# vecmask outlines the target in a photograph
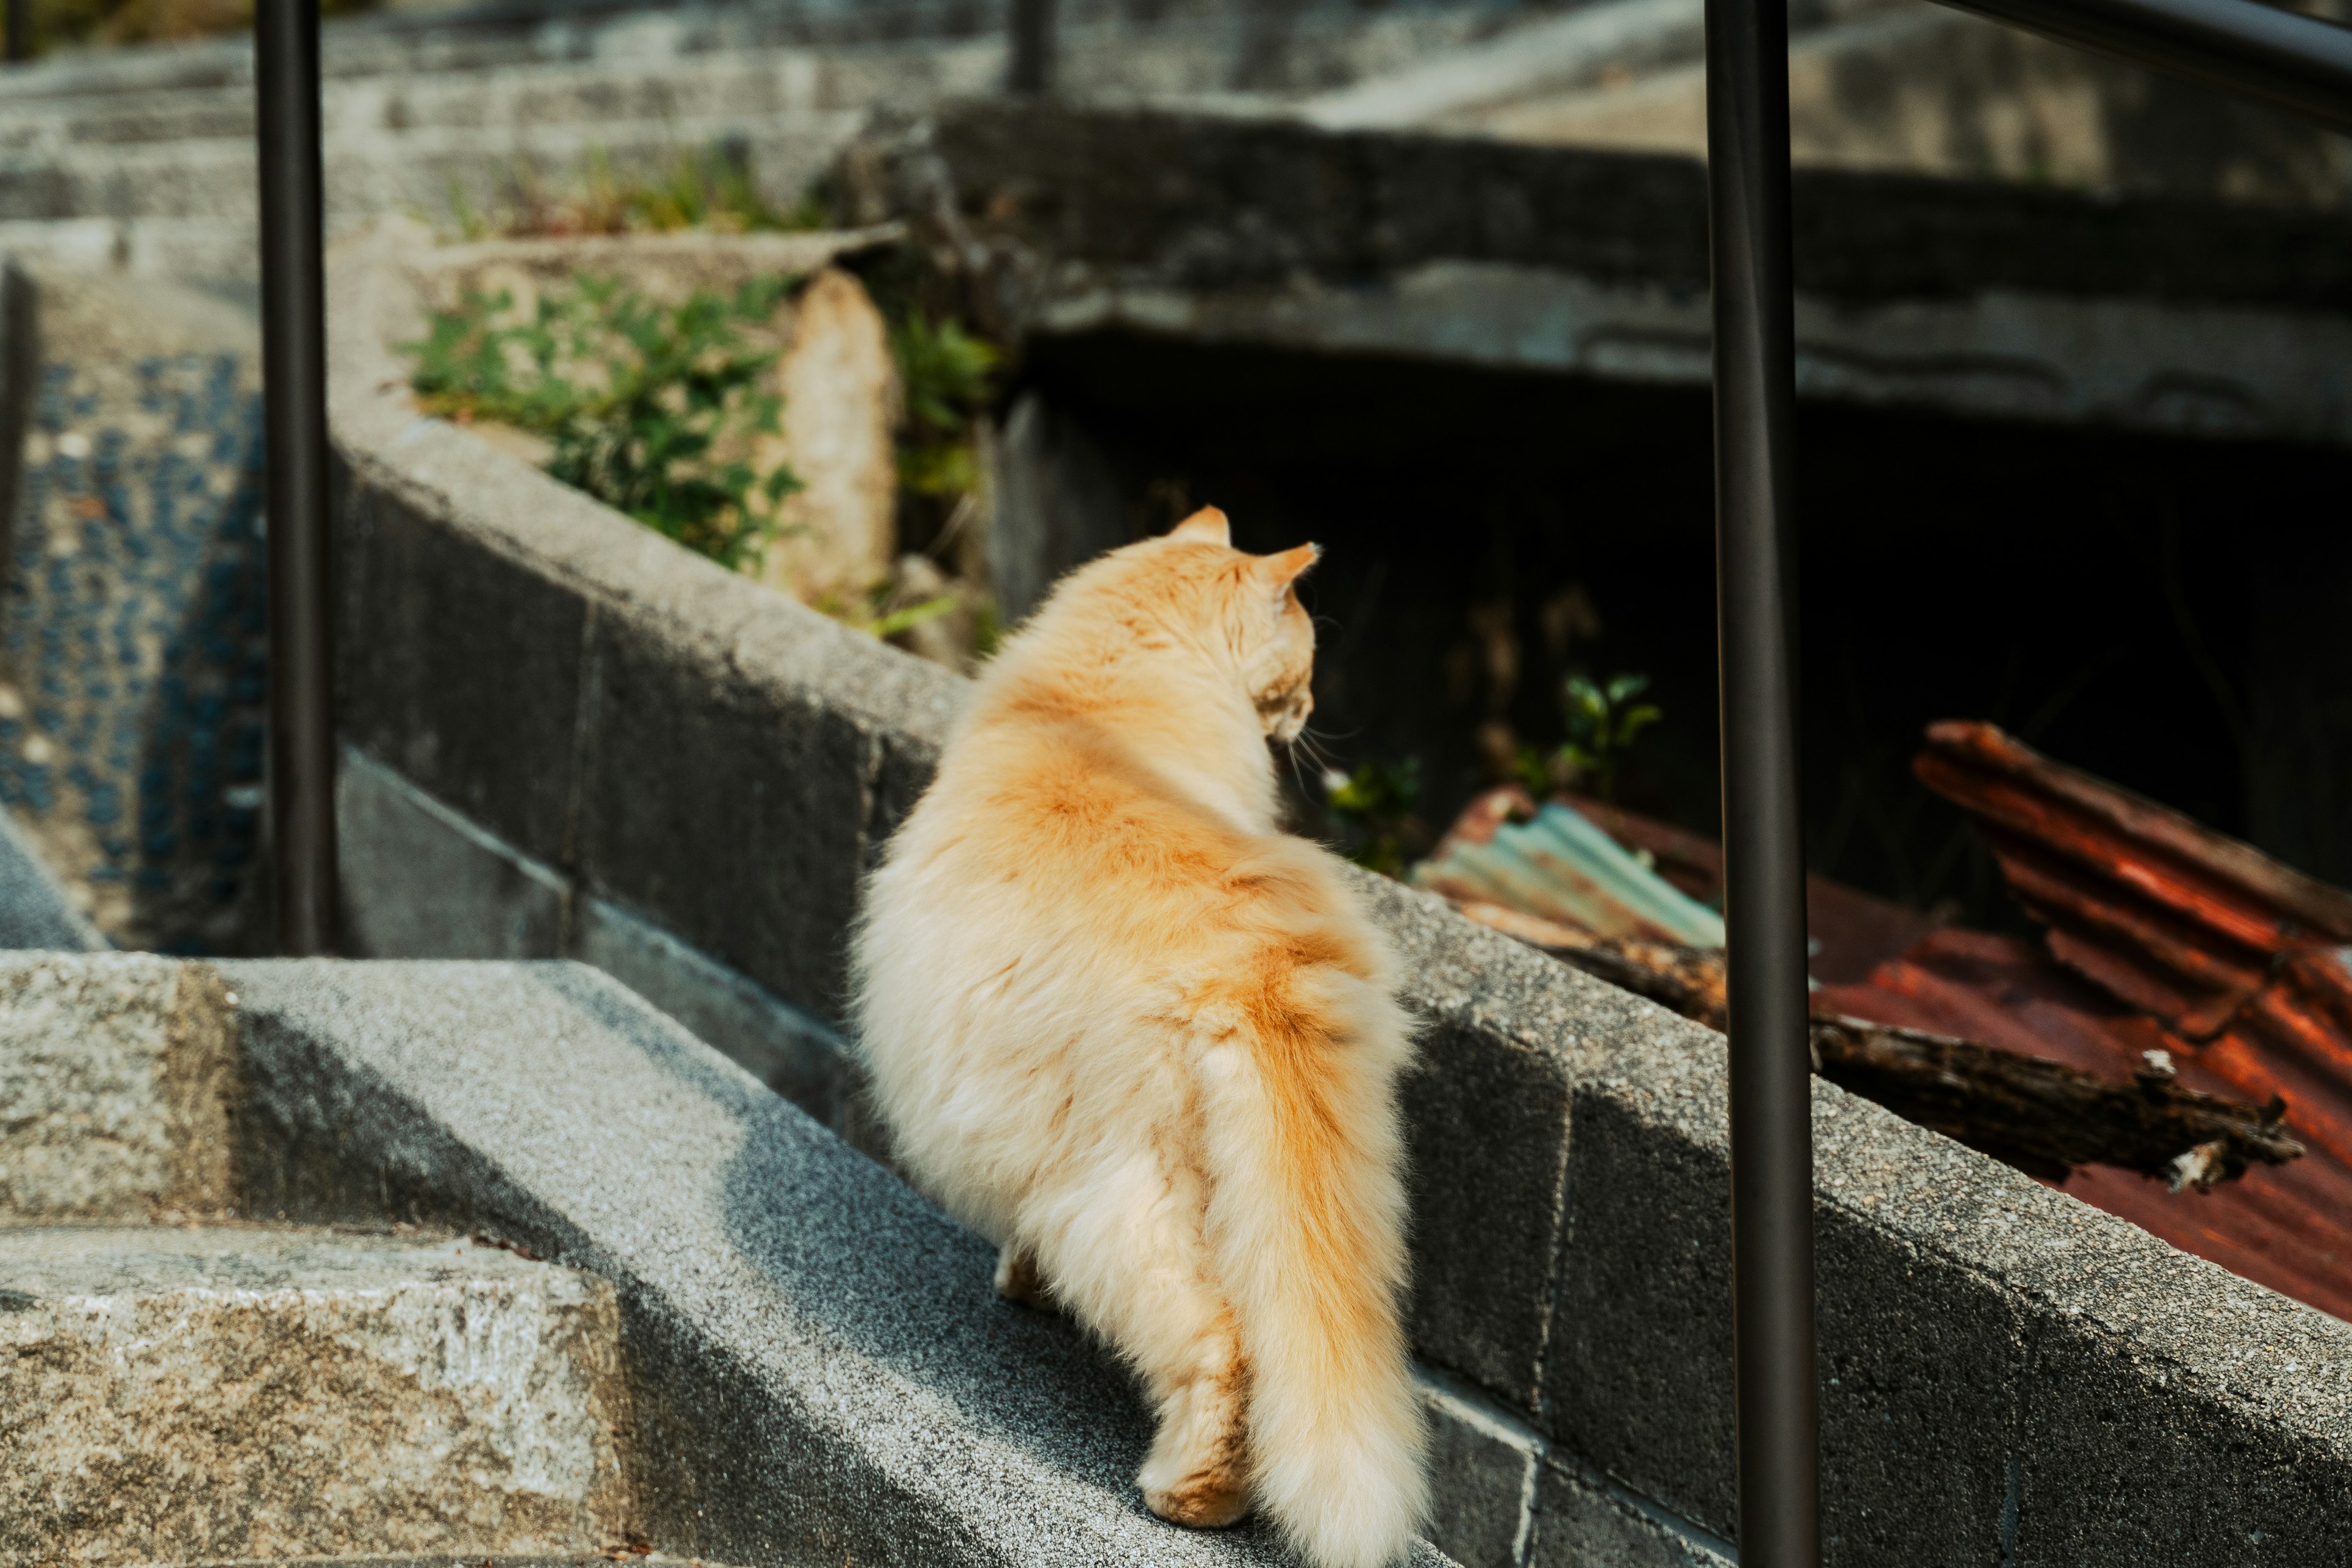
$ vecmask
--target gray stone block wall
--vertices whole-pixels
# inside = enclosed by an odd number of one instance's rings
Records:
[[[424,794],[544,864],[574,900],[597,900],[801,1015],[837,1016],[841,948],[859,870],[926,779],[961,683],[715,570],[449,427],[406,411],[383,349],[405,308],[396,266],[349,251],[336,264],[335,437],[343,461],[350,624],[379,643],[345,668],[352,740]],[[2135,1568],[2191,1546],[2218,1563],[2339,1564],[2352,1473],[2352,1329],[2235,1279],[1831,1087],[1816,1086],[1829,1561]],[[1405,958],[1408,1004],[1428,1026],[1405,1100],[1414,1162],[1415,1351],[1440,1381],[1448,1545],[1497,1563],[1708,1562],[1733,1538],[1724,1055],[1720,1037],[1460,920],[1424,896],[1369,878],[1362,885]],[[480,608],[446,634],[466,654],[432,647],[426,595],[467,578],[527,583],[512,615]]]

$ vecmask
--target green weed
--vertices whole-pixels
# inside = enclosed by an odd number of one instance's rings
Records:
[[[761,480],[740,455],[754,435],[775,432],[782,401],[761,386],[777,354],[747,345],[744,330],[772,320],[790,283],[785,279],[754,280],[730,298],[703,289],[674,307],[652,304],[617,280],[583,278],[541,297],[529,319],[518,321],[511,294],[467,293],[457,310],[435,313],[424,341],[405,346],[417,361],[411,382],[426,411],[447,416],[500,422],[549,437],[553,446],[548,472],[731,570],[754,565],[777,530],[777,505],[800,484],[782,465]]]
[[[1635,700],[1650,683],[1646,675],[1621,674],[1600,685],[1581,674],[1569,676],[1562,684],[1561,700],[1568,738],[1549,759],[1530,746],[1521,749],[1517,762],[1521,784],[1538,800],[1557,789],[1581,789],[1603,800],[1613,799],[1619,768],[1639,735],[1664,716],[1657,705]]]

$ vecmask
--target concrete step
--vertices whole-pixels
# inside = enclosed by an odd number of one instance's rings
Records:
[[[618,1308],[609,1282],[462,1238],[252,1227],[0,1227],[0,1562],[141,1563],[372,1552],[587,1553],[625,1542],[635,1527],[634,1499],[622,1458],[628,1400],[620,1372]]]
[[[646,58],[523,65],[484,70],[425,71],[330,81],[322,96],[323,132],[330,140],[414,130],[765,115],[802,110],[846,108],[993,89],[1003,71],[1002,44],[990,40],[817,50],[782,47],[671,60]],[[0,98],[0,149],[106,145],[253,135],[253,94],[248,82],[125,94],[109,91],[47,98]]]
[[[681,155],[722,142],[747,154],[763,190],[775,201],[790,201],[854,137],[863,119],[856,113],[808,111],[755,120],[724,117],[425,130],[326,146],[326,184],[331,221],[408,210],[446,216],[453,180],[480,206],[510,200],[520,180],[535,177],[558,189],[576,177],[592,153],[604,153],[619,178],[660,178],[674,171]],[[254,142],[236,137],[167,143],[138,143],[0,154],[0,222],[56,222],[92,219],[254,220],[257,210]]]

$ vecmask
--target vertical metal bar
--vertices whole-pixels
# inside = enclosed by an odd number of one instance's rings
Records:
[[[1055,63],[1055,0],[1010,0],[1010,55],[1007,87],[1011,93],[1032,96],[1042,95],[1052,91]]]
[[[9,62],[20,62],[33,58],[34,47],[31,14],[32,0],[5,0],[5,13],[0,13],[0,26],[5,26],[5,58]]]
[[[1786,0],[1706,0],[1706,46],[1721,720],[1728,980],[1735,1346],[1741,1568],[1815,1568],[1819,1562],[1818,1446],[1805,903],[1796,740],[1796,573],[1790,462],[1794,394]]]
[[[337,870],[331,647],[319,26],[317,0],[258,0],[256,22],[260,186],[267,524],[268,569],[269,808],[279,947],[289,955],[326,954],[335,949]]]

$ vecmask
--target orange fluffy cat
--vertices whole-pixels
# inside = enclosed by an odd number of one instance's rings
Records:
[[[1377,1568],[1402,1552],[1424,1510],[1423,1436],[1398,1315],[1406,1268],[1401,1146],[1391,1085],[1409,1055],[1409,1023],[1391,998],[1391,954],[1326,853],[1277,829],[1276,773],[1265,738],[1294,739],[1311,709],[1312,625],[1292,589],[1317,547],[1257,557],[1230,548],[1226,519],[1213,509],[1076,570],[987,668],[929,790],[898,833],[870,886],[854,954],[862,1047],[901,1160],[918,1183],[1001,1247],[998,1289],[1066,1308],[1135,1365],[1158,1411],[1159,1430],[1138,1479],[1153,1512],[1185,1525],[1223,1526],[1257,1504],[1322,1568]]]

